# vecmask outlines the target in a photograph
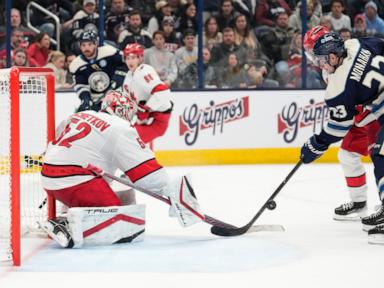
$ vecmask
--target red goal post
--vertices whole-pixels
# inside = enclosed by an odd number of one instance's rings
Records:
[[[55,202],[49,197],[47,203],[43,208],[39,207],[46,196],[40,184],[40,171],[41,155],[44,151],[47,143],[55,138],[55,106],[54,102],[55,90],[55,79],[53,71],[47,68],[12,67],[14,68],[0,70],[0,143],[0,203],[0,249],[0,260],[11,260],[18,267],[21,263],[21,235],[32,231],[38,227],[31,228],[35,222],[43,217],[53,218],[55,214]],[[28,231],[23,231],[24,227]]]

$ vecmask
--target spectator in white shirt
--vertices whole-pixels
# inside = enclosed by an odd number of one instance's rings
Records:
[[[332,0],[331,5],[331,12],[327,15],[331,17],[330,18],[334,31],[338,32],[340,29],[345,28],[352,30],[351,25],[351,21],[350,17],[344,14],[343,13],[343,12],[345,8],[343,0]]]

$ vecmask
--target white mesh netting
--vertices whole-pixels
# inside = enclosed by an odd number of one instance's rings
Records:
[[[20,164],[21,168],[20,175],[20,201],[21,233],[30,235],[39,231],[36,222],[47,218],[47,206],[39,207],[43,202],[46,196],[41,186],[40,175],[40,164],[42,160],[40,155],[44,152],[46,146],[47,136],[47,110],[46,87],[46,77],[37,73],[31,74],[21,74],[20,82]],[[12,248],[10,244],[11,224],[11,197],[10,184],[12,180],[10,176],[10,143],[14,140],[10,138],[10,105],[12,105],[10,87],[9,83],[10,79],[10,69],[0,69],[0,185],[0,260],[11,260],[11,254]]]

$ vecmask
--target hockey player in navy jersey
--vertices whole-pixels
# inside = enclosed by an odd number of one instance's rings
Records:
[[[320,67],[328,73],[328,84],[325,94],[325,100],[331,113],[329,121],[320,134],[315,134],[306,141],[301,150],[301,158],[304,163],[310,163],[320,157],[328,148],[331,144],[339,141],[346,135],[354,123],[357,105],[361,105],[377,118],[381,127],[371,154],[375,169],[375,175],[380,198],[384,203],[384,130],[383,126],[384,120],[384,41],[378,38],[365,38],[348,40],[344,42],[338,34],[331,32],[324,35],[316,41],[313,51],[314,56]],[[382,204],[380,208],[376,213],[362,219],[363,229],[368,230],[369,242],[384,244],[384,208]]]
[[[127,69],[122,52],[111,46],[107,46],[97,47],[97,34],[93,31],[89,30],[82,33],[80,37],[80,47],[81,53],[71,64],[69,68],[70,73],[74,76],[75,84],[74,88],[81,101],[81,103],[76,112],[91,110],[99,111],[101,107],[101,103],[105,93],[109,90],[118,88],[122,85]]]

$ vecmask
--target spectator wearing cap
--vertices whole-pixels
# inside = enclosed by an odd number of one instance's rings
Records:
[[[142,22],[140,12],[137,10],[132,10],[129,15],[129,23],[128,28],[123,30],[119,35],[118,40],[118,44],[123,51],[127,44],[132,43],[137,43],[141,45],[146,48],[152,47],[152,35],[147,31],[142,28]]]
[[[145,49],[144,54],[144,63],[149,65],[153,67],[159,75],[160,78],[169,88],[177,78],[177,68],[174,54],[170,52],[165,49],[165,36],[163,31],[156,31],[153,35],[153,44],[155,45],[148,49]]]
[[[105,25],[106,35],[106,39],[117,43],[118,37],[121,32],[129,25],[129,20],[130,12],[134,9],[127,5],[124,0],[111,0],[111,6],[110,11],[106,15]]]
[[[196,63],[197,59],[197,48],[195,44],[195,33],[196,32],[191,29],[187,29],[187,30],[183,32],[183,38],[184,46],[180,47],[175,53],[175,58],[179,76],[184,76],[187,66],[188,66],[193,63]]]
[[[82,9],[77,12],[73,17],[73,18],[66,22],[62,25],[63,31],[63,38],[66,40],[63,43],[65,47],[63,48],[67,51],[71,50],[75,51],[79,54],[79,45],[78,41],[80,36],[84,31],[89,30],[94,30],[97,34],[98,28],[98,22],[99,16],[96,12],[96,0],[84,0],[83,3]]]
[[[301,31],[302,27],[301,14],[300,16],[301,10],[301,1],[299,1],[296,6],[295,12],[291,14],[289,18],[289,25],[295,29],[299,31]],[[307,2],[307,28],[310,29],[315,26],[319,25],[320,21],[320,17],[319,19],[314,13],[314,7],[312,2],[308,1]]]
[[[214,45],[217,44],[222,43],[223,37],[222,33],[219,30],[219,29],[216,16],[211,16],[205,21],[204,25],[203,42],[203,46],[207,47],[210,51]]]
[[[354,26],[352,30],[353,36],[353,38],[367,37],[368,35],[366,28],[366,24],[365,15],[363,14],[357,14],[354,19]]]
[[[165,17],[164,17],[162,22],[161,29],[164,33],[165,41],[164,48],[168,51],[173,53],[182,46],[182,35],[180,32],[176,32],[174,29],[174,21],[173,17],[167,16]]]
[[[177,29],[177,31],[182,32],[188,29],[192,29],[193,31],[197,31],[197,27],[196,10],[196,6],[193,4],[187,4],[182,11],[180,17],[179,25]]]
[[[149,19],[147,30],[152,36],[154,32],[159,30],[162,22],[163,18],[167,16],[170,17],[175,17],[172,13],[172,9],[168,2],[168,1],[161,0],[156,3],[156,11],[154,16]]]
[[[330,18],[334,31],[338,32],[339,30],[343,28],[348,28],[349,30],[353,29],[351,27],[351,20],[349,16],[344,14],[343,13],[345,9],[344,3],[343,0],[332,0],[331,3],[331,11],[328,15]]]
[[[384,36],[384,20],[378,16],[377,10],[377,6],[374,1],[369,1],[365,6],[365,13],[366,29],[368,34],[371,35],[375,35],[379,34],[380,36]]]

